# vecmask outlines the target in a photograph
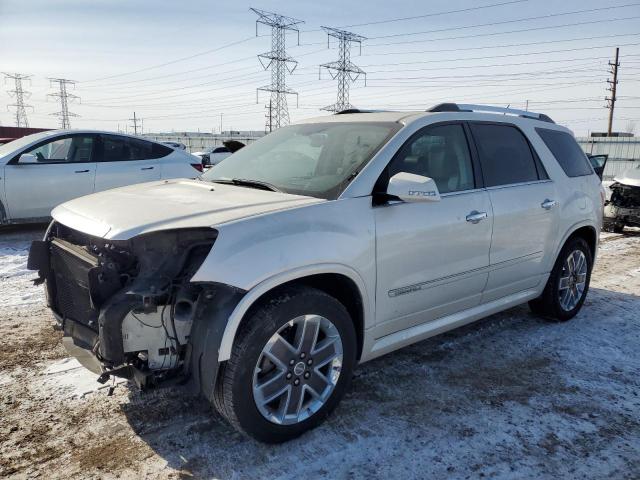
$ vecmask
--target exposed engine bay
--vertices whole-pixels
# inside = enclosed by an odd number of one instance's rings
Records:
[[[217,371],[217,357],[210,354],[212,348],[214,355],[225,324],[221,319],[230,312],[244,292],[228,286],[206,283],[191,283],[190,279],[201,265],[215,242],[217,232],[209,228],[172,230],[151,233],[123,241],[113,241],[87,235],[53,222],[44,240],[32,243],[28,268],[40,271],[37,283],[45,282],[48,303],[56,316],[64,335],[63,344],[86,367],[101,375],[99,380],[104,382],[112,375],[132,379],[141,387],[147,387],[168,379],[187,380],[193,372],[199,385],[199,370],[204,362],[208,364],[207,375]]]
[[[620,233],[625,226],[631,226],[640,227],[640,186],[626,184],[617,181],[609,187],[612,191],[610,200],[606,202],[604,210],[604,224],[607,229]]]

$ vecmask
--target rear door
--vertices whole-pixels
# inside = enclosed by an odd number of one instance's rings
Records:
[[[552,249],[556,235],[558,210],[554,183],[549,178],[543,166],[526,137],[515,125],[484,122],[469,122],[482,169],[485,186],[490,198],[494,217],[490,256],[490,266],[487,284],[483,293],[482,302],[487,302],[534,287],[540,282],[545,271],[545,257]]]
[[[98,161],[96,173],[95,190],[100,191],[121,186],[152,181],[161,179],[156,149],[154,149],[154,143],[140,139],[115,135],[101,134],[100,136]]]
[[[70,134],[48,139],[22,152],[10,161],[5,167],[5,191],[8,215],[12,220],[42,218],[49,218],[52,208],[74,198],[93,193],[96,169],[95,156],[96,136],[91,134]],[[31,154],[29,158],[20,159],[20,154]]]
[[[478,305],[486,282],[493,217],[488,194],[482,188],[477,166],[469,148],[468,135],[463,124],[455,122],[428,126],[414,134],[398,152],[387,168],[385,185],[379,187],[382,192],[390,177],[399,172],[406,172],[430,177],[434,179],[441,194],[441,201],[408,203],[390,201],[374,207],[376,227],[376,260],[377,264],[376,315],[377,323],[375,336],[379,337],[439,318]]]

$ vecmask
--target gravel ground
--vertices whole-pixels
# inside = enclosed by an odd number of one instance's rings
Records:
[[[266,446],[239,436],[204,402],[170,388],[141,393],[120,383],[109,397],[109,388],[98,388],[95,377],[67,358],[44,303],[41,287],[32,287],[26,265],[29,241],[42,235],[40,228],[2,230],[0,238],[0,477],[29,478],[438,478],[640,478],[640,231],[619,235],[605,234],[590,292],[582,312],[571,323],[548,323],[530,314],[526,306],[515,308],[367,363],[357,369],[351,391],[324,425],[299,439],[280,446]]]

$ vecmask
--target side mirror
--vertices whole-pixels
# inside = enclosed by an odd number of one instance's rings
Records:
[[[19,163],[38,163],[38,159],[36,155],[28,153],[23,153],[25,154],[20,155],[18,162]]]
[[[387,190],[387,195],[396,197],[405,202],[435,202],[440,201],[440,196],[439,191],[435,182],[432,178],[413,174],[405,172],[399,172],[390,178]]]

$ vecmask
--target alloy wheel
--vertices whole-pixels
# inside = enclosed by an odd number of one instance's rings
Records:
[[[326,402],[331,395],[339,379],[343,360],[343,350],[341,337],[335,325],[325,317],[312,314],[307,314],[292,319],[283,326],[268,340],[259,357],[253,375],[253,397],[258,410],[268,420],[275,424],[286,425],[302,422],[318,411]]]
[[[576,307],[583,295],[586,285],[588,266],[587,260],[585,255],[581,250],[577,249],[569,254],[564,263],[559,282],[558,289],[558,296],[560,305],[563,310],[568,312],[572,310]]]

